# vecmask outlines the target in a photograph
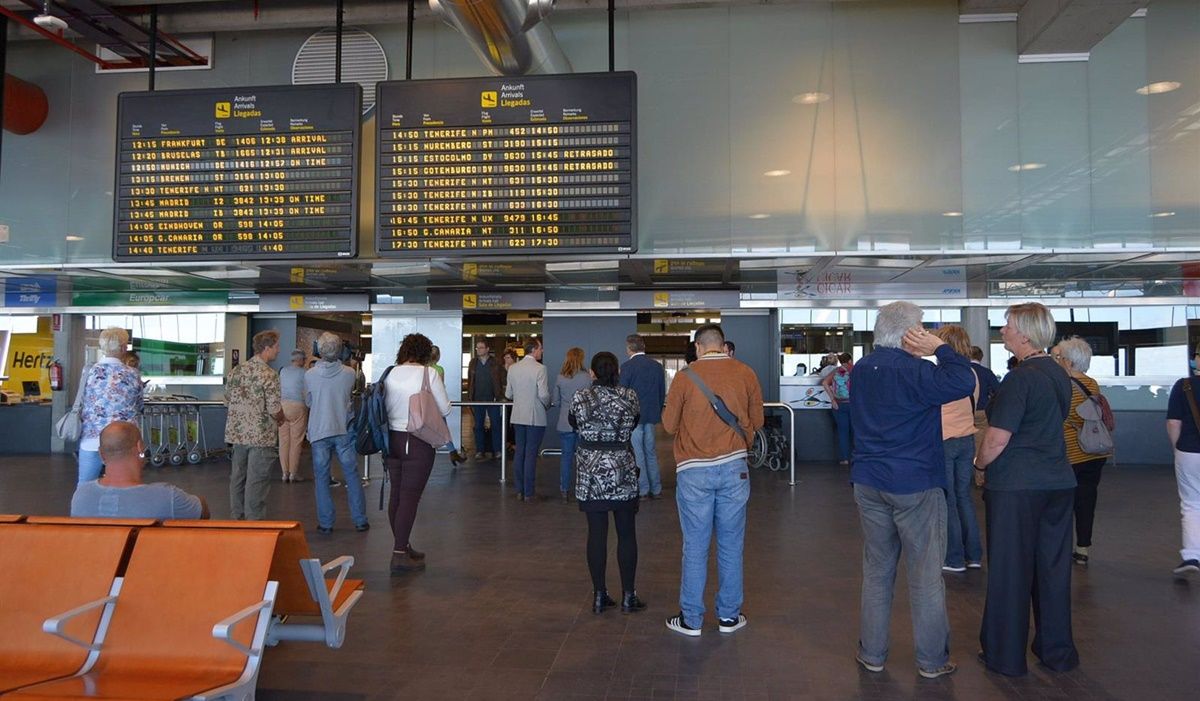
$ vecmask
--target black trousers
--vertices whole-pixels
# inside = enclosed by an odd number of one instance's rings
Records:
[[[1074,493],[1074,504],[1076,539],[1076,544],[1081,547],[1087,547],[1091,545],[1098,488],[1103,467],[1106,462],[1107,457],[1100,457],[1073,466],[1077,480],[1077,486]]]
[[[436,449],[423,441],[404,432],[389,431],[390,455],[384,457],[384,463],[389,472],[391,487],[388,512],[394,538],[394,551],[406,551],[421,497],[432,470]]]
[[[637,547],[635,525],[636,512],[632,510],[617,510],[611,512],[615,523],[618,541],[617,548],[617,557],[623,593],[634,591],[638,552]],[[594,591],[606,590],[607,541],[608,537],[608,516],[610,512],[604,511],[586,512],[588,527],[587,560]]]
[[[987,548],[988,561],[986,602],[980,636],[980,642],[988,669],[1005,675],[1018,676],[1027,673],[1026,653],[1031,605],[1036,630],[1031,650],[1047,668],[1057,671],[1067,671],[1079,666],[1079,657],[1073,641],[1071,618],[1071,527],[1074,498],[1074,489],[1004,491],[986,490]]]

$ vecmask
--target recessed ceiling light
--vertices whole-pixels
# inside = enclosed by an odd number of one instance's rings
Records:
[[[761,213],[757,213],[749,216],[750,219],[759,220],[770,218],[771,214]]]
[[[804,105],[810,105],[822,103],[832,99],[829,94],[822,92],[806,92],[797,95],[792,98],[793,103]]]
[[[71,242],[77,242],[85,240],[83,237],[75,235],[67,235],[65,238],[66,241]]]
[[[1160,218],[1176,216],[1174,211],[1165,211],[1163,212],[1157,212],[1150,215],[1151,218]]]
[[[1008,167],[1009,172],[1018,172],[1035,170],[1045,168],[1046,164],[1042,163],[1030,162],[1031,163],[1016,164]]]
[[[963,213],[960,211],[947,211],[942,213],[942,216],[947,217],[962,217]]]
[[[1160,94],[1174,91],[1181,87],[1181,83],[1174,81],[1162,81],[1151,83],[1135,90],[1139,95],[1147,95]]]
[[[763,176],[770,177],[781,177],[786,176],[791,174],[791,170],[781,169],[771,170],[765,172]]]

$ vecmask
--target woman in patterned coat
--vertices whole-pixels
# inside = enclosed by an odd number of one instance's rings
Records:
[[[598,614],[617,603],[608,596],[605,581],[607,558],[608,514],[612,513],[618,537],[617,556],[623,590],[621,605],[622,613],[643,611],[646,606],[637,596],[634,584],[637,560],[635,518],[638,507],[638,469],[630,441],[631,433],[638,423],[639,407],[636,393],[632,389],[618,386],[619,364],[612,352],[596,353],[591,362],[592,386],[576,391],[571,403],[569,421],[579,435],[575,456],[576,474],[575,492],[579,507],[586,515],[588,524],[587,560],[593,583],[593,612]]]

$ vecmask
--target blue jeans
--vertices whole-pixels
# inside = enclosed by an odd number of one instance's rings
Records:
[[[485,444],[485,429],[484,422],[485,416],[490,418],[492,441],[491,452],[497,454],[501,452],[503,439],[500,428],[501,417],[500,412],[501,406],[474,406],[472,410],[474,421],[475,450],[477,453],[488,452],[488,448]]]
[[[335,516],[335,509],[329,486],[332,457],[336,454],[341,467],[352,519],[356,527],[367,523],[365,495],[356,470],[357,460],[353,434],[348,433],[340,435],[327,437],[311,442],[317,507],[318,525],[324,528],[333,528]]]
[[[686,626],[700,628],[705,611],[704,598],[710,542],[715,529],[719,583],[716,599],[716,613],[720,619],[735,619],[741,611],[743,600],[743,551],[747,506],[750,490],[747,464],[744,457],[715,466],[690,468],[678,472],[676,479],[676,498],[683,540],[680,597],[680,607]]]
[[[532,497],[534,493],[537,463],[539,449],[546,431],[546,426],[538,426],[515,424],[516,448],[514,462],[514,474],[517,493],[527,497]],[[499,433],[498,427],[494,435]]]
[[[838,407],[834,412],[834,419],[836,426],[838,440],[839,460],[849,461],[851,456],[851,436],[852,430],[851,409],[849,400],[838,400]]]
[[[81,483],[98,479],[101,475],[103,467],[103,462],[98,451],[90,451],[80,449],[78,456],[78,483]]]
[[[573,431],[567,432],[559,431],[561,446],[560,473],[560,493],[565,494],[570,493],[574,462],[574,457],[578,434]]]
[[[631,435],[631,440],[636,462],[640,469],[639,474],[639,495],[644,496],[650,494],[657,495],[661,494],[662,488],[656,452],[655,430],[656,424],[642,423],[636,426]]]
[[[968,562],[982,562],[981,536],[972,496],[972,486],[974,470],[973,463],[975,447],[973,436],[946,439],[943,443],[948,487],[946,494],[947,508],[947,548],[944,562],[946,566],[962,567]]]
[[[894,494],[856,483],[854,493],[859,509],[864,541],[859,654],[867,663],[883,665],[888,656],[890,617],[898,564],[902,549],[905,556],[917,664],[921,669],[935,670],[949,660],[949,625],[945,602],[945,591],[941,568],[945,553],[946,513],[944,490],[936,488],[913,494]]]

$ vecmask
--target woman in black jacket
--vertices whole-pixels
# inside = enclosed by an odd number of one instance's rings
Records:
[[[593,612],[598,614],[617,603],[608,596],[605,581],[607,558],[608,512],[612,512],[618,538],[617,555],[622,585],[621,609],[624,614],[644,610],[646,606],[637,596],[634,584],[637,560],[635,518],[638,507],[638,470],[630,440],[631,435],[638,422],[639,405],[636,393],[632,389],[618,386],[619,364],[612,352],[596,353],[591,362],[592,385],[575,393],[569,412],[569,421],[579,435],[575,458],[576,471],[575,492],[579,507],[588,517],[587,561],[593,582]]]

